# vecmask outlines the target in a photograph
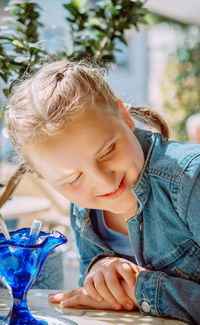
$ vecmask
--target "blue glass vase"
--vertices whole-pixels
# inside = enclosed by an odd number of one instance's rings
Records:
[[[23,228],[10,232],[11,239],[7,240],[1,232],[0,235],[0,277],[4,284],[8,287],[9,291],[13,298],[13,304],[6,318],[0,317],[0,324],[3,325],[47,325],[48,323],[44,320],[37,320],[30,312],[27,305],[27,293],[39,274],[45,260],[49,253],[58,246],[67,242],[66,237],[58,231],[54,231],[51,233],[40,231],[39,235],[35,236],[29,236],[30,232],[30,228]],[[75,324],[73,321],[69,320],[68,324]]]

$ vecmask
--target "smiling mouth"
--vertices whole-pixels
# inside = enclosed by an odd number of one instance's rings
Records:
[[[114,199],[120,196],[124,191],[126,187],[126,178],[125,176],[127,175],[124,175],[118,187],[112,192],[107,194],[102,195],[98,196],[101,198],[110,199]]]

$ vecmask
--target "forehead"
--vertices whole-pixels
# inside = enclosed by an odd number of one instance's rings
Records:
[[[61,169],[65,168],[70,172],[75,169],[88,162],[88,157],[93,156],[98,149],[108,140],[116,135],[120,128],[120,119],[112,113],[94,109],[90,109],[85,112],[77,119],[71,122],[67,130],[64,132],[56,136],[51,136],[41,143],[35,143],[30,146],[28,154],[29,157],[36,169],[43,175],[44,171],[42,170],[50,167],[55,169],[59,168]]]
[[[66,130],[56,136],[50,137],[40,145],[46,148],[54,148],[56,143],[56,147],[62,146],[63,139],[65,140],[66,146],[73,148],[76,146],[80,147],[82,143],[86,142],[87,146],[84,148],[86,149],[90,147],[89,144],[97,143],[98,140],[116,131],[116,127],[120,122],[119,118],[111,112],[102,111],[97,109],[89,109],[83,113],[77,118],[71,121],[67,126]]]

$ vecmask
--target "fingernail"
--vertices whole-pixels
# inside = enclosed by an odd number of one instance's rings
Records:
[[[121,305],[117,304],[114,304],[114,309],[118,310],[121,309]]]
[[[96,296],[97,301],[100,302],[104,299],[103,298],[99,296]]]
[[[132,310],[133,308],[133,304],[129,303],[125,305],[125,308],[129,310]]]
[[[51,296],[53,297],[48,297],[50,301],[53,300],[51,301],[55,300],[55,297]]]
[[[48,297],[50,301],[57,301],[61,299],[63,297],[60,295],[53,295],[55,296],[50,296]]]

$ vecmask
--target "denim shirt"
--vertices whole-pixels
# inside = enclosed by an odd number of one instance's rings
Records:
[[[142,147],[145,158],[145,163],[139,179],[133,190],[138,202],[137,214],[127,221],[129,236],[137,264],[149,270],[140,272],[137,278],[135,288],[135,294],[141,312],[146,315],[152,315],[160,317],[169,317],[185,321],[190,324],[200,324],[200,145],[186,144],[170,141],[166,142],[162,140],[160,134],[138,129],[134,132]],[[95,232],[95,218],[89,217],[94,215],[95,210],[90,210],[71,204],[71,224],[80,258],[80,269],[81,273],[80,286],[84,280],[91,265],[101,258],[107,256],[116,256],[117,254],[104,244]]]

